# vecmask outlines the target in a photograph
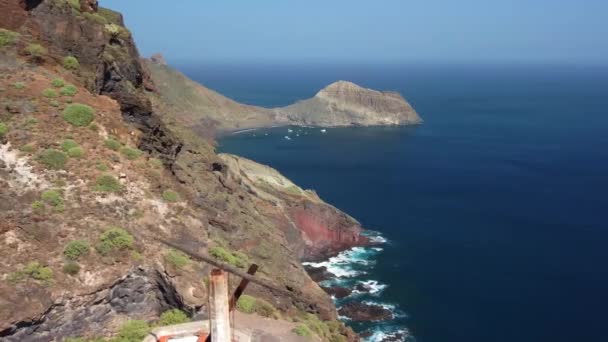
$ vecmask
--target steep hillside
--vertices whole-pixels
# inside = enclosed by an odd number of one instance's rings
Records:
[[[128,325],[147,324],[131,320],[155,321],[162,312],[175,307],[203,319],[207,313],[207,289],[204,280],[210,265],[196,262],[159,242],[159,237],[242,268],[253,262],[260,265],[258,276],[294,294],[287,297],[256,285],[247,290],[264,309],[257,313],[302,322],[326,341],[357,340],[356,336],[336,320],[336,311],[328,295],[307,275],[300,262],[304,258],[314,258],[367,242],[360,234],[362,228],[356,221],[292,184],[274,170],[236,157],[216,155],[212,141],[202,138],[184,115],[187,108],[169,100],[163,85],[155,85],[140,58],[131,36],[118,13],[98,7],[95,0],[1,0],[0,9],[0,143],[0,239],[6,244],[0,253],[0,339],[8,341],[51,341],[73,336],[113,336],[126,321]]]
[[[217,131],[232,131],[249,128],[267,127],[278,125],[307,125],[324,127],[347,126],[403,125],[420,124],[422,121],[410,104],[397,92],[382,92],[361,87],[351,82],[339,81],[332,84],[319,91],[313,98],[301,101],[286,107],[270,109],[241,104],[230,99],[191,80],[165,63],[161,56],[145,61],[151,73],[151,77],[161,90],[163,101],[171,104],[179,114],[184,123],[193,127],[204,135]]]
[[[183,123],[206,135],[205,133],[217,130],[234,130],[274,125],[274,113],[270,110],[259,107],[240,104],[226,97],[191,80],[179,72],[161,62],[145,59],[144,62],[150,70],[155,83],[166,102],[172,106],[176,119]]]

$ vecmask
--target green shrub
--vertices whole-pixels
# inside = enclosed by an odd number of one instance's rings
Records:
[[[262,299],[253,297],[248,295],[242,295],[237,302],[236,306],[239,311],[246,313],[256,313],[262,316],[267,317],[271,317],[277,312],[273,305],[269,303]]]
[[[45,203],[56,208],[62,208],[64,204],[61,193],[59,191],[55,190],[46,190],[48,191],[44,191],[41,195],[41,200]]]
[[[123,229],[116,227],[111,227],[100,236],[100,242],[96,246],[97,251],[102,255],[109,255],[110,252],[125,250],[133,248],[134,239],[132,235]]]
[[[123,189],[120,183],[116,178],[108,174],[99,176],[96,180],[95,191],[102,192],[109,192],[114,193],[119,192]]]
[[[59,170],[64,168],[68,158],[66,154],[60,151],[53,149],[47,149],[42,152],[40,156],[40,160],[46,167],[50,169]]]
[[[73,147],[68,150],[68,156],[72,158],[82,158],[84,155],[85,154],[83,149],[80,147]]]
[[[52,100],[48,103],[52,106],[55,107],[59,107],[60,105],[60,103],[56,100]]]
[[[255,312],[255,306],[256,300],[254,297],[247,295],[242,295],[237,302],[236,307],[240,312],[251,314]]]
[[[53,272],[50,268],[46,266],[42,266],[39,262],[30,262],[21,270],[17,272],[13,273],[9,276],[9,281],[13,282],[17,282],[25,279],[26,278],[30,278],[41,282],[46,285],[52,284],[53,278]]]
[[[49,98],[55,98],[59,95],[57,93],[54,89],[48,88],[46,89],[44,89],[42,93],[43,96]]]
[[[3,138],[8,132],[8,126],[4,123],[0,122],[0,138]]]
[[[124,28],[120,26],[113,23],[109,23],[111,24],[106,24],[104,27],[106,32],[110,34],[110,35],[114,37],[118,37],[122,32],[123,29],[124,31]]]
[[[34,201],[31,206],[32,210],[35,214],[43,214],[45,210],[45,206],[43,202],[41,201]]]
[[[313,336],[313,332],[305,325],[303,324],[301,324],[292,330],[292,332],[299,336],[305,337],[309,338]]]
[[[25,53],[35,59],[40,59],[45,55],[48,53],[47,49],[41,45],[37,43],[30,43],[25,49]]]
[[[57,78],[52,81],[52,86],[58,88],[63,87],[65,84],[64,80],[59,78]]]
[[[171,248],[164,256],[165,261],[177,269],[181,269],[187,265],[190,261],[189,257],[180,251],[175,250]]]
[[[80,67],[78,59],[77,59],[73,56],[68,56],[63,59],[63,63],[62,63],[64,68],[70,70],[76,70]]]
[[[107,19],[101,15],[97,13],[94,13],[84,12],[83,15],[86,19],[93,21],[99,24],[104,25],[108,23]]]
[[[73,85],[70,84],[66,85],[60,89],[60,94],[63,96],[74,96],[76,95],[78,91],[77,88]]]
[[[138,158],[142,155],[143,152],[142,151],[138,149],[125,146],[126,147],[121,148],[120,151],[126,158],[130,160],[134,160]]]
[[[99,127],[94,123],[93,123],[89,125],[89,129],[92,131],[96,132],[99,131]]]
[[[94,110],[90,107],[86,105],[82,104],[69,104],[63,112],[63,117],[66,121],[75,126],[79,127],[83,127],[89,125],[93,121],[94,117]]]
[[[182,311],[178,309],[173,309],[163,312],[161,315],[157,325],[160,326],[166,326],[170,325],[186,323],[191,321],[189,317]]]
[[[167,202],[175,202],[179,201],[179,195],[177,192],[170,190],[165,190],[162,194],[163,199]]]
[[[210,254],[221,261],[231,264],[238,267],[245,267],[248,263],[248,257],[242,253],[238,252],[234,253],[227,250],[222,247],[217,246],[209,249]]]
[[[112,150],[117,151],[122,147],[121,143],[116,140],[113,138],[109,138],[105,140],[104,145],[108,148]]]
[[[63,141],[61,145],[62,150],[65,152],[69,151],[70,149],[75,147],[79,147],[79,144],[75,141],[71,139],[67,139]]]
[[[19,38],[19,34],[15,32],[4,29],[0,29],[0,48],[5,46],[14,44],[17,40]]]
[[[21,82],[15,82],[13,85],[14,88],[18,90],[24,89],[26,87],[25,83]]]
[[[64,250],[64,256],[69,260],[75,261],[79,259],[80,257],[88,254],[90,249],[89,245],[86,241],[80,240],[76,240],[69,242],[66,246]]]
[[[130,320],[123,324],[120,329],[116,342],[139,342],[143,340],[150,330],[148,323],[142,320]]]
[[[67,0],[69,5],[74,9],[80,11],[81,7],[80,0]]]
[[[262,299],[257,298],[255,302],[255,312],[260,315],[264,317],[271,317],[275,314],[276,310],[273,305],[269,303]]]
[[[80,266],[76,263],[72,261],[69,261],[65,263],[63,267],[63,272],[70,275],[76,275],[80,270]]]

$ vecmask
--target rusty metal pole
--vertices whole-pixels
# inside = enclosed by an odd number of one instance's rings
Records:
[[[231,342],[231,336],[229,310],[228,283],[228,274],[220,269],[213,269],[210,278],[210,337],[213,342]]]

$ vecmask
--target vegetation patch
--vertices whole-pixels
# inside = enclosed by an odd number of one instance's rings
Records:
[[[46,48],[41,45],[37,43],[33,43],[28,45],[25,49],[25,53],[31,57],[34,61],[40,61],[48,52]]]
[[[56,100],[52,100],[49,102],[49,106],[50,105],[54,107],[59,107],[60,105],[60,103]]]
[[[277,311],[273,305],[262,299],[253,297],[248,295],[242,295],[237,302],[237,309],[242,312],[251,314],[255,313],[264,317],[273,317]]]
[[[82,15],[88,20],[89,20],[101,25],[104,25],[108,23],[107,19],[103,16],[97,13],[93,13],[85,12]]]
[[[134,160],[140,157],[143,153],[142,151],[138,149],[125,146],[126,147],[121,148],[120,151],[126,158],[130,160]]]
[[[70,70],[76,70],[80,67],[78,59],[73,56],[66,56],[63,60],[62,64],[65,69]]]
[[[81,9],[81,7],[80,0],[67,0],[68,4],[74,9],[80,11]]]
[[[66,246],[64,250],[64,256],[69,260],[75,261],[79,259],[80,257],[88,254],[90,249],[89,245],[86,241],[82,240],[76,240],[69,242]]]
[[[60,89],[60,94],[63,96],[74,96],[76,95],[78,91],[77,88],[73,85],[70,84],[66,85]]]
[[[221,261],[225,262],[240,268],[246,267],[249,261],[247,256],[245,254],[238,252],[233,252],[229,251],[222,247],[218,246],[209,249],[209,253],[214,257]]]
[[[83,149],[83,148],[79,147],[74,147],[69,149],[67,152],[68,156],[72,158],[81,158],[83,157],[85,153]]]
[[[65,263],[63,267],[63,272],[70,275],[74,275],[78,274],[80,270],[80,266],[75,262],[71,261],[69,261]]]
[[[292,330],[296,335],[309,338],[313,336],[313,332],[305,325],[303,324],[301,324]]]
[[[107,174],[98,177],[96,181],[95,187],[95,191],[104,192],[116,193],[121,191],[122,187],[120,183],[114,176]]]
[[[157,323],[158,326],[165,326],[186,323],[192,321],[184,312],[178,309],[172,309],[162,313],[158,322]]]
[[[62,196],[60,192],[56,190],[46,190],[48,191],[44,191],[41,195],[41,200],[46,204],[55,208],[55,209],[62,210],[64,207],[64,202]]]
[[[102,171],[104,172],[109,170],[108,166],[104,163],[102,162],[98,162],[96,165],[96,169],[100,171]]]
[[[38,262],[29,262],[22,270],[13,273],[9,275],[9,281],[14,282],[18,282],[24,280],[28,278],[36,280],[46,285],[50,285],[53,280],[53,271],[47,266],[43,266]]]
[[[164,256],[165,261],[172,266],[177,269],[181,269],[187,265],[190,261],[190,258],[186,255],[180,251],[175,250],[171,248]]]
[[[79,144],[75,141],[71,139],[67,139],[63,141],[61,145],[62,150],[66,152],[75,147],[79,147]]]
[[[13,88],[18,89],[16,90],[21,90],[25,88],[26,87],[25,83],[21,82],[16,82],[13,84]]]
[[[55,78],[57,79],[52,80],[52,86],[58,88],[63,87],[65,84],[64,80],[59,78]]]
[[[179,195],[177,192],[170,190],[165,190],[162,194],[163,199],[167,202],[171,202],[171,203],[179,201]]]
[[[8,132],[9,131],[8,126],[4,123],[0,122],[0,138],[3,138]]]
[[[68,158],[66,154],[60,151],[53,149],[45,149],[40,155],[40,160],[47,168],[55,170],[59,170],[64,169]]]
[[[122,144],[113,138],[109,138],[105,140],[104,145],[108,148],[112,150],[117,151],[121,149],[122,145]]]
[[[0,48],[10,45],[13,45],[18,39],[19,38],[19,34],[15,32],[8,30],[4,29],[0,29]]]
[[[54,89],[48,88],[43,90],[42,95],[47,98],[55,98],[59,95],[57,93]]]
[[[69,123],[75,126],[80,127],[88,126],[92,122],[94,118],[94,110],[90,106],[82,104],[69,104],[63,112],[63,118]]]
[[[118,227],[111,227],[100,236],[100,242],[96,246],[96,250],[102,255],[107,256],[112,252],[133,249],[134,239],[130,233],[123,229]]]
[[[142,320],[130,320],[123,324],[119,331],[116,341],[119,342],[139,342],[143,340],[152,328],[148,324],[148,323]]]
[[[44,213],[45,211],[45,205],[42,201],[36,200],[38,201],[34,201],[31,206],[33,212],[36,214],[40,215]]]

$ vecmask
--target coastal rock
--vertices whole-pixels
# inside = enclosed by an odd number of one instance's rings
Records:
[[[340,315],[348,317],[355,321],[378,321],[389,320],[393,318],[393,315],[391,311],[379,305],[371,304],[367,304],[359,302],[350,302],[342,306],[338,311]]]
[[[305,268],[312,280],[318,283],[327,280],[332,279],[336,277],[333,273],[329,272],[325,266],[317,267],[306,266]]]
[[[420,123],[421,119],[412,107],[398,92],[383,92],[361,87],[351,82],[345,81],[339,81],[329,85],[317,93],[313,98],[298,102],[292,105],[275,110],[279,121],[287,122],[291,124],[319,126],[361,126],[384,125],[407,125]]]
[[[333,296],[338,299],[344,298],[348,296],[352,293],[352,290],[348,288],[337,286],[333,287],[322,287],[328,294]]]

